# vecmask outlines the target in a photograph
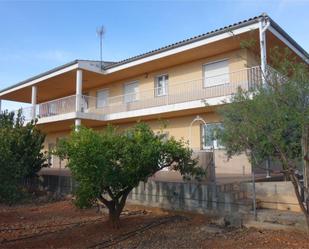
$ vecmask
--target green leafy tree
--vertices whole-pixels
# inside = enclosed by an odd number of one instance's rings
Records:
[[[110,221],[114,228],[118,228],[120,215],[124,207],[128,195],[134,187],[138,186],[141,181],[147,181],[147,179],[161,169],[169,167],[180,172],[183,176],[199,178],[204,175],[204,171],[200,168],[196,166],[197,160],[192,158],[192,151],[186,147],[184,141],[178,141],[173,138],[166,139],[162,134],[156,134],[145,124],[141,123],[124,132],[120,132],[110,126],[103,131],[96,131],[82,127],[77,131],[73,131],[69,139],[65,140],[61,140],[57,146],[56,154],[63,158],[68,158],[68,166],[71,170],[72,174],[79,184],[76,196],[76,204],[80,207],[87,207],[97,202],[102,203],[108,208]]]
[[[308,169],[308,138],[309,132],[308,128],[309,120],[309,81],[308,66],[299,62],[291,56],[287,50],[282,51],[277,48],[272,51],[272,64],[276,69],[269,69],[267,73],[263,75],[266,85],[260,85],[253,89],[246,91],[239,89],[238,93],[234,95],[230,104],[225,105],[219,112],[221,114],[224,128],[220,133],[221,138],[226,148],[229,157],[245,152],[251,160],[253,166],[257,167],[263,164],[267,158],[281,163],[283,172],[292,183],[301,209],[305,215],[308,226],[309,226],[308,210],[301,197],[300,189],[303,189],[308,197],[308,190],[307,186],[303,187],[297,176],[298,171],[302,162],[306,172]]]
[[[19,200],[22,197],[23,179],[34,177],[39,170],[45,165],[45,156],[42,150],[45,137],[36,127],[35,121],[25,124],[20,110],[16,115],[14,112],[6,112],[0,113],[0,202],[13,203]]]

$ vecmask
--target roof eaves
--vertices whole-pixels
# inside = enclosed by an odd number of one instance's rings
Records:
[[[6,91],[22,85],[31,81],[35,80],[39,78],[55,72],[60,70],[78,63],[79,60],[75,60],[70,62],[54,68],[50,70],[44,72],[40,74],[34,76],[22,81],[8,87],[0,90],[0,94]]]
[[[309,55],[306,50],[303,49],[289,34],[285,31],[272,19],[268,16],[267,15],[268,20],[269,20],[272,27],[276,30],[286,39],[298,50],[309,60]]]

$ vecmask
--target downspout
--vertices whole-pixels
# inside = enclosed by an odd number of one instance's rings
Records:
[[[259,24],[259,28],[260,46],[260,50],[261,64],[262,78],[262,82],[264,86],[266,83],[266,79],[265,79],[267,71],[267,53],[266,36],[266,32],[268,28],[270,25],[270,23],[267,17],[264,16],[260,19]]]
[[[264,16],[260,19],[259,23],[259,27],[260,47],[260,53],[261,63],[262,83],[265,87],[267,83],[266,79],[267,75],[267,51],[266,36],[266,32],[270,25],[269,18],[268,20],[267,16]],[[266,178],[270,178],[270,158],[267,158],[266,161]]]

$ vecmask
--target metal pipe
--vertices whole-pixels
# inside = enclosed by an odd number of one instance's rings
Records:
[[[264,86],[266,83],[266,78],[265,80],[266,75],[267,65],[267,58],[266,39],[266,32],[270,24],[270,23],[267,19],[263,18],[262,18],[259,23],[259,29],[260,45],[260,49],[261,65],[262,75],[262,79]]]

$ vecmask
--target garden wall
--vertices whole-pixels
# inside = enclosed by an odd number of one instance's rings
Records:
[[[294,190],[292,183],[288,181],[282,182],[259,182],[255,183],[256,189],[256,197],[258,201],[261,208],[273,209],[282,210],[287,210],[299,212],[301,211],[299,207],[298,201],[296,196]],[[243,183],[246,192],[248,197],[252,197],[252,183]]]

